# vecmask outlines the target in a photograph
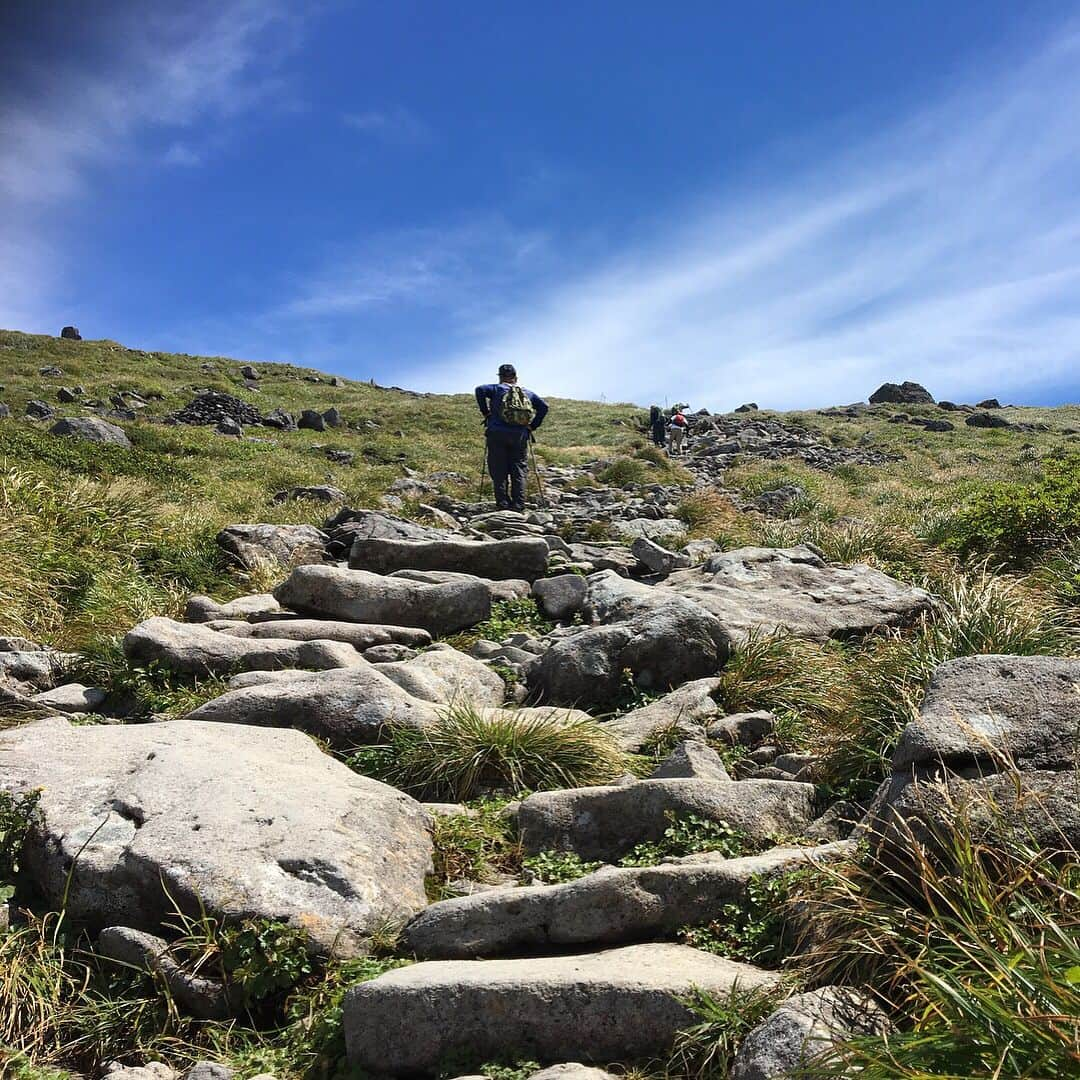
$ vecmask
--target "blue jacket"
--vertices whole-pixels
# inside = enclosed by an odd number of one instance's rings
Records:
[[[501,417],[501,403],[509,388],[509,384],[498,383],[482,385],[475,388],[475,394],[478,406],[486,421],[487,430],[523,431],[520,426],[505,423]],[[528,429],[535,431],[542,423],[548,411],[549,407],[545,401],[532,391],[525,390],[535,410],[535,417]]]

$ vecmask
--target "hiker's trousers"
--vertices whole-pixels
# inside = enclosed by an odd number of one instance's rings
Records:
[[[685,434],[685,428],[673,425],[669,429],[669,449],[671,453],[680,454],[682,453]]]
[[[524,509],[528,466],[527,462],[529,429],[513,430],[494,428],[486,431],[488,468],[493,482],[496,502],[499,508]]]

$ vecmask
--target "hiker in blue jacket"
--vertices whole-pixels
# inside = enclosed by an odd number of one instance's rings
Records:
[[[498,383],[478,386],[475,390],[477,403],[485,419],[487,465],[493,484],[498,508],[523,511],[525,507],[528,445],[534,431],[541,425],[549,409],[545,401],[534,393],[518,385],[516,370],[512,364],[502,364],[498,371]]]

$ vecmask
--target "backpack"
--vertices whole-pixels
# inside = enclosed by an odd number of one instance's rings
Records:
[[[530,427],[535,417],[535,410],[529,395],[523,387],[514,384],[508,387],[500,402],[499,413],[503,422],[512,426]]]
[[[676,413],[672,418],[671,422],[673,426],[682,427],[687,427],[687,422],[684,416],[680,413]]]

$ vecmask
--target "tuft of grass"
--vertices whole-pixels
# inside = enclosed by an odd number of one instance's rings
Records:
[[[541,636],[551,630],[555,624],[545,618],[532,597],[493,602],[489,618],[466,631],[447,638],[448,643],[462,651],[468,651],[478,640],[483,639],[499,642],[512,634],[521,632],[534,636]]]
[[[730,500],[712,488],[700,488],[684,496],[677,505],[674,516],[686,523],[690,538],[711,538],[731,530],[740,517],[738,512]]]
[[[510,793],[609,783],[626,769],[626,756],[595,721],[573,719],[555,714],[529,717],[511,710],[484,712],[460,703],[448,707],[434,724],[419,730],[400,728],[394,731],[385,778],[402,789],[427,798],[461,802],[498,792]]]
[[[505,812],[506,800],[481,800],[469,806],[476,814],[434,815],[433,822],[434,870],[428,886],[433,900],[442,899],[446,886],[455,881],[466,880],[490,883],[497,875],[518,874],[522,864],[522,849],[509,816]]]

